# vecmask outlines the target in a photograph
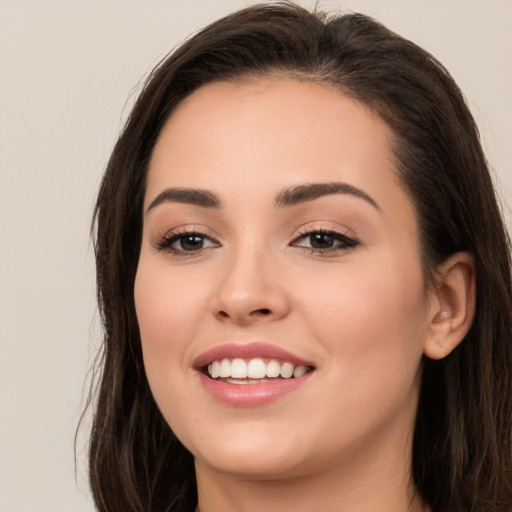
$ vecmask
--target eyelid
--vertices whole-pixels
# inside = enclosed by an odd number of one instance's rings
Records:
[[[349,230],[338,227],[333,227],[326,223],[318,224],[309,223],[298,228],[292,240],[288,245],[318,255],[336,255],[354,248],[360,245],[359,240],[352,235],[347,233]],[[221,247],[222,245],[217,236],[211,233],[210,229],[203,225],[190,224],[176,227],[167,230],[164,235],[158,236],[152,245],[158,252],[164,252],[177,257],[191,257],[200,255],[209,250]],[[316,234],[324,234],[329,236],[335,241],[333,247],[315,247],[304,245],[301,242],[310,236]],[[190,249],[174,247],[172,246],[182,238],[195,235],[203,239],[208,245]]]
[[[323,220],[325,221],[320,220],[316,222],[308,222],[298,227],[294,236],[294,238],[318,232],[336,235],[339,235],[345,238],[349,238],[358,241],[358,237],[347,227],[334,222]]]
[[[152,243],[153,247],[160,252],[165,252],[169,253],[173,256],[185,257],[196,256],[200,253],[221,246],[221,244],[216,237],[211,234],[209,229],[204,226],[192,225],[188,225],[184,226],[180,226],[166,231],[164,235],[157,237],[156,241]],[[204,239],[208,239],[213,244],[207,247],[202,247],[195,250],[188,251],[183,249],[176,249],[171,246],[180,239],[180,238],[195,235]]]
[[[355,248],[360,245],[360,241],[352,235],[349,235],[346,231],[339,228],[334,228],[330,226],[322,225],[309,225],[307,226],[303,226],[299,229],[297,234],[293,239],[289,246],[300,248],[314,254],[324,255],[331,254],[338,254]],[[305,239],[314,234],[324,234],[330,236],[342,244],[334,247],[322,248],[309,247],[299,245],[298,241]]]

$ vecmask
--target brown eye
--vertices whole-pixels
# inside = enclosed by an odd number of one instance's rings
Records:
[[[328,249],[333,247],[335,242],[334,237],[326,233],[315,233],[310,235],[309,236],[310,240],[309,241],[311,247],[317,249]]]
[[[194,234],[192,235],[188,235],[180,237],[171,245],[176,246],[176,248],[186,251],[192,251],[202,249],[204,245],[204,237]]]
[[[171,234],[164,237],[156,246],[157,250],[171,253],[175,255],[182,255],[198,253],[203,250],[221,246],[217,241],[202,233],[192,232],[179,233]]]
[[[359,242],[342,233],[331,231],[326,231],[320,230],[303,234],[291,243],[292,246],[307,249],[311,252],[320,254],[328,252],[334,252],[346,250],[353,248],[359,245]]]

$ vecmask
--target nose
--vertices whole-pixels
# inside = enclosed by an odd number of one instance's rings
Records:
[[[282,282],[282,273],[270,255],[256,250],[243,250],[224,261],[224,270],[219,273],[217,293],[213,302],[213,313],[221,321],[230,322],[240,325],[248,325],[259,322],[266,322],[278,320],[286,316],[289,311],[289,301]]]

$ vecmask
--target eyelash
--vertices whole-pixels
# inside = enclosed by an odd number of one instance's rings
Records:
[[[346,251],[356,247],[361,243],[341,232],[335,230],[322,228],[316,228],[314,229],[305,229],[290,245],[294,247],[302,247],[302,249],[316,255],[332,255],[341,251]],[[309,247],[303,247],[298,245],[298,241],[304,240],[315,235],[319,235],[331,238],[334,245],[338,242],[338,246],[334,247],[321,248]]]
[[[314,255],[329,255],[342,251],[346,251],[356,247],[361,243],[343,233],[334,230],[321,228],[314,229],[304,229],[290,244],[290,246],[300,248]],[[189,257],[194,256],[203,251],[218,247],[221,245],[218,241],[199,231],[191,229],[183,229],[183,230],[172,232],[165,235],[155,246],[158,251],[170,253],[172,256],[181,257]],[[333,244],[338,244],[337,246],[324,248],[306,247],[298,243],[314,235],[319,235],[331,238]],[[173,244],[193,237],[197,237],[203,241],[210,240],[210,246],[190,250],[174,248]]]
[[[158,251],[170,253],[173,256],[184,257],[188,257],[196,255],[201,251],[220,246],[219,242],[199,231],[192,229],[184,229],[177,231],[171,232],[165,235],[155,246]],[[196,237],[203,240],[208,240],[212,242],[211,247],[201,247],[197,249],[187,250],[174,248],[173,244],[182,241],[187,238],[191,238]]]

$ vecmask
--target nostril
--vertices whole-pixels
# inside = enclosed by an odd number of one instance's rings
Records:
[[[271,314],[272,312],[270,309],[266,308],[260,308],[262,309],[257,309],[249,313],[249,316],[267,316]],[[225,318],[230,318],[230,314],[225,311],[221,310],[217,313],[220,317]]]
[[[271,314],[271,310],[267,308],[264,308],[256,310],[255,309],[254,313],[263,315],[267,315]]]

